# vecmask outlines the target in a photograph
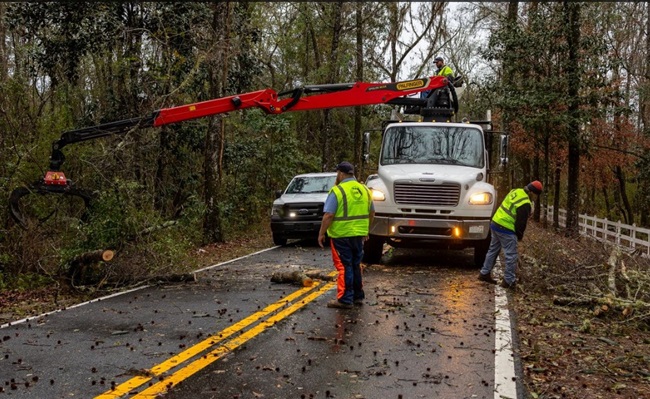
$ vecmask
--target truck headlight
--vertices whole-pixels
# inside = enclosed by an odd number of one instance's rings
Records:
[[[492,203],[493,202],[492,193],[483,192],[481,193],[476,193],[470,196],[469,203],[472,205],[488,205]]]
[[[282,205],[273,205],[272,208],[271,212],[271,216],[282,216]]]
[[[384,193],[376,189],[371,189],[372,200],[377,201],[385,201],[385,197]]]

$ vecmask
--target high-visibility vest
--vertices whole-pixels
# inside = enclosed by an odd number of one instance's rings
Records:
[[[522,205],[531,203],[530,199],[526,191],[521,188],[517,188],[510,191],[502,203],[493,216],[492,221],[512,231],[515,231],[515,224],[517,209]]]
[[[445,65],[438,71],[437,76],[443,76],[449,78],[453,76],[453,72],[451,68],[449,66]]]
[[[354,180],[350,180],[339,184],[333,187],[330,191],[336,195],[337,201],[337,209],[331,224],[327,231],[329,237],[334,238],[348,237],[367,236],[369,231],[369,216],[372,202],[370,192],[366,186]]]

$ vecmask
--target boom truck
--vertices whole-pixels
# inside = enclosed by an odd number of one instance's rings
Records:
[[[382,131],[382,140],[377,165],[377,172],[369,175],[365,181],[373,196],[375,215],[364,249],[364,262],[377,264],[381,259],[385,243],[397,248],[404,247],[450,249],[474,248],[474,265],[481,268],[489,246],[490,221],[495,211],[497,194],[494,185],[490,182],[493,171],[490,167],[493,137],[491,118],[481,121],[454,123],[449,121],[451,116],[445,109],[434,109],[429,112],[429,121],[405,121],[401,120],[389,122]],[[499,142],[500,155],[499,166],[505,166],[507,162],[507,135],[501,134]],[[370,131],[364,134],[364,161],[370,158]]]
[[[390,83],[373,83],[361,82],[334,84],[308,85],[279,93],[269,88],[262,90],[157,110],[146,116],[127,119],[66,131],[53,143],[49,163],[49,169],[42,178],[33,183],[13,190],[9,199],[10,214],[19,225],[25,227],[27,222],[21,206],[21,199],[29,194],[48,195],[63,195],[81,198],[87,208],[91,203],[92,195],[67,178],[62,169],[65,158],[62,149],[69,145],[144,128],[158,127],[183,121],[257,107],[270,116],[286,112],[382,104],[403,105],[406,114],[419,114],[422,122],[389,124],[385,131],[379,172],[367,180],[373,192],[379,222],[373,224],[370,239],[366,249],[368,259],[377,260],[384,241],[397,245],[397,239],[409,237],[444,239],[448,242],[483,243],[487,236],[487,221],[494,205],[495,189],[485,181],[488,165],[484,132],[480,125],[452,124],[448,122],[459,108],[454,85],[445,77],[435,76]],[[456,156],[434,163],[423,159],[435,159],[434,146],[439,144]],[[478,193],[483,193],[483,203],[465,203],[470,199],[476,202]],[[427,96],[408,97],[422,92]],[[426,144],[417,140],[430,140]],[[422,194],[412,194],[421,189]]]

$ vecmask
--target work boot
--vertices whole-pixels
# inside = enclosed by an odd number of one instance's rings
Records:
[[[363,299],[359,298],[358,299],[354,299],[353,304],[358,306],[362,306],[363,304]]]
[[[497,284],[497,281],[493,278],[492,278],[491,274],[487,274],[487,275],[480,273],[479,271],[478,280],[485,282],[487,282],[493,284]]]
[[[508,289],[512,289],[516,286],[516,282],[508,283],[504,280],[503,279],[500,285],[503,288]]]
[[[330,308],[348,309],[352,309],[353,308],[353,304],[342,303],[336,299],[334,299],[327,303],[327,307]]]

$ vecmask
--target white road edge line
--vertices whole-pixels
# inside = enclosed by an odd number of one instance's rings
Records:
[[[517,399],[517,393],[514,355],[512,345],[513,340],[512,335],[510,315],[508,308],[508,302],[505,289],[496,284],[495,291],[495,356],[494,399]]]
[[[150,285],[146,285],[138,287],[125,291],[119,292],[70,306],[63,309],[59,309],[41,314],[10,322],[0,325],[0,329],[2,329],[19,324],[60,312],[64,310],[71,309],[108,299],[121,295],[129,293],[150,287]],[[191,273],[197,273],[240,260],[249,257],[268,251],[278,248],[280,246],[276,246],[262,250],[234,259],[209,266],[194,271]]]
[[[249,257],[268,251],[281,247],[279,246],[275,246],[273,247],[267,248],[238,258],[223,262],[209,266],[193,271],[193,273],[196,273],[204,271],[211,269],[215,267],[221,266]]]
[[[65,310],[76,308],[84,305],[96,302],[114,297],[136,291],[149,287],[149,284],[144,286],[138,287],[125,291],[112,294],[99,298],[94,299],[81,303],[76,304],[60,309],[58,309],[35,316],[33,316],[0,325],[0,329],[19,324],[24,323],[28,321],[40,318],[53,314],[61,312]]]

